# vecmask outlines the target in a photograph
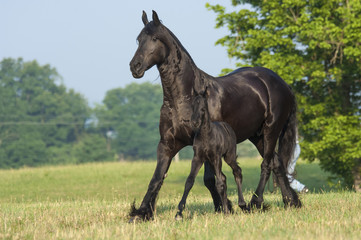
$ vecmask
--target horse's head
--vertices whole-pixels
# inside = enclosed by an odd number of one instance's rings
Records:
[[[194,90],[195,96],[193,99],[192,108],[191,125],[194,131],[198,131],[202,125],[206,121],[208,121],[209,117],[207,99],[207,88],[205,91],[201,93],[196,93]]]
[[[154,65],[162,63],[166,57],[168,53],[168,49],[162,38],[164,34],[165,27],[161,23],[156,12],[153,10],[153,21],[149,22],[146,14],[143,10],[142,20],[144,24],[144,27],[137,38],[139,46],[133,58],[130,63],[130,69],[134,78],[142,78],[146,70],[150,69]]]

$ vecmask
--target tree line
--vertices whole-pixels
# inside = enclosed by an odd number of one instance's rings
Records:
[[[41,66],[35,61],[25,62],[21,59],[4,59],[0,64],[0,168],[15,168],[23,166],[37,166],[47,164],[58,164],[79,163],[95,161],[106,161],[122,159],[156,159],[156,146],[159,139],[158,132],[159,111],[162,101],[162,91],[160,86],[148,83],[140,84],[131,84],[124,88],[112,89],[107,93],[103,103],[93,108],[89,107],[86,99],[78,93],[65,87],[56,69],[48,65]]]
[[[102,104],[99,104],[93,108],[89,107],[87,101],[83,96],[64,86],[56,69],[48,65],[41,66],[35,61],[25,62],[21,59],[4,59],[0,63],[0,168],[16,168],[24,166],[39,166],[47,164],[74,164],[99,161],[136,160],[156,160],[156,152],[159,136],[158,132],[160,109],[163,99],[162,87],[158,84],[144,83],[140,84],[132,83],[123,88],[112,89],[107,92]],[[248,144],[241,147],[241,156],[256,156],[256,150]],[[180,152],[181,158],[191,159],[193,155],[193,150],[189,147]]]

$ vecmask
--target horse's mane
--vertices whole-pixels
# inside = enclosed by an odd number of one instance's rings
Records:
[[[168,29],[168,28],[163,25],[162,25],[164,28],[169,34],[173,39],[175,42],[180,48],[183,52],[185,52],[188,57],[189,57],[193,64],[195,64],[191,56],[179,40],[174,34],[173,32]]]

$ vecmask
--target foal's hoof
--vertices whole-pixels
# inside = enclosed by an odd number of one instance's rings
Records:
[[[145,221],[140,218],[141,217],[136,216],[134,216],[130,218],[128,222],[128,223],[133,224],[134,223],[138,223],[143,221]]]
[[[183,216],[182,213],[180,213],[178,212],[175,217],[176,222],[177,221],[179,221],[183,220]]]
[[[227,205],[228,213],[233,214],[234,212],[232,204],[232,203],[227,197]]]

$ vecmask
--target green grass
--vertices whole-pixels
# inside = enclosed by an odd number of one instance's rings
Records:
[[[298,173],[297,178],[311,189],[311,193],[300,196],[304,206],[300,209],[284,209],[279,191],[271,193],[272,187],[268,185],[264,198],[272,206],[268,212],[255,212],[251,214],[243,214],[236,207],[236,187],[230,169],[226,165],[223,170],[227,176],[229,198],[233,201],[236,213],[231,215],[215,214],[210,195],[202,182],[203,170],[199,175],[188,199],[183,221],[178,222],[174,220],[177,206],[183,192],[184,183],[190,169],[190,161],[173,162],[167,177],[161,190],[157,204],[157,210],[154,221],[134,224],[128,224],[128,211],[133,200],[139,205],[145,193],[156,163],[152,162],[134,162],[102,163],[73,166],[46,167],[33,169],[27,168],[16,170],[0,170],[0,239],[287,239],[361,239],[360,227],[361,221],[361,195],[350,191],[336,192],[327,187],[327,174],[321,171],[317,163],[311,164],[299,161],[296,168]],[[244,174],[244,195],[248,202],[259,180],[260,168],[260,160],[252,159],[241,159],[239,162]]]

